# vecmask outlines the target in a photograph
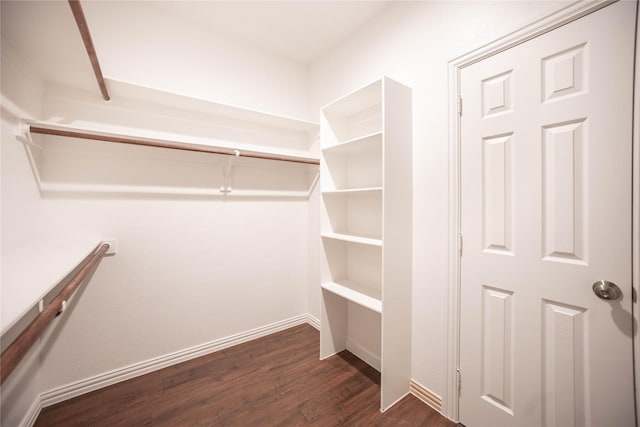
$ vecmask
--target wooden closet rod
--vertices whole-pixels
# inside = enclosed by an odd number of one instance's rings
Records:
[[[53,300],[2,353],[0,356],[0,384],[3,383],[41,335],[53,319],[62,311],[63,307],[82,283],[94,270],[98,265],[109,248],[109,243],[102,243],[100,246],[82,267],[64,287]]]
[[[215,147],[199,146],[177,143],[117,136],[94,134],[85,132],[44,128],[36,125],[30,125],[29,128],[32,133],[76,138],[135,145],[179,150],[197,152],[262,159],[282,161],[314,165],[319,165],[319,160],[292,156],[263,153],[251,151],[244,151]]]
[[[83,11],[79,0],[68,0],[69,4],[81,35],[83,42],[91,63],[97,81],[104,100],[108,101],[110,98],[101,69],[97,55]]]

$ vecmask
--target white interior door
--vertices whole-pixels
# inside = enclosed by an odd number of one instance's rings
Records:
[[[467,426],[630,426],[634,424],[634,400],[632,351],[631,278],[632,110],[635,2],[619,2],[467,67],[460,72],[463,109],[461,120],[461,226],[462,234],[460,332],[460,421]],[[591,285],[600,279],[616,283],[623,295],[608,301],[596,296]]]

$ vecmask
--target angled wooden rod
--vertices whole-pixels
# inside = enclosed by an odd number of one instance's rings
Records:
[[[68,1],[79,30],[87,52],[97,81],[104,100],[108,101],[110,98],[102,72],[97,55],[83,11],[79,0],[70,0]]]
[[[133,138],[107,135],[95,134],[85,132],[66,130],[44,128],[36,125],[29,125],[30,132],[39,134],[59,136],[126,144],[153,147],[205,153],[225,155],[290,162],[314,165],[319,165],[319,160],[293,156],[270,154],[251,151],[237,150],[216,147],[198,146],[187,144]]]
[[[2,353],[0,356],[0,385],[8,377],[55,317],[59,314],[63,307],[63,303],[69,300],[76,290],[98,265],[109,248],[109,244],[103,243],[53,300]]]

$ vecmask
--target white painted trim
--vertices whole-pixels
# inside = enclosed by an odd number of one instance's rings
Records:
[[[34,423],[41,409],[72,398],[127,380],[164,368],[240,344],[308,322],[311,318],[316,322],[318,321],[308,314],[304,314],[223,338],[134,364],[72,383],[44,392],[38,397],[39,403],[37,407],[38,413],[31,417]]]
[[[410,382],[410,393],[427,405],[439,412],[441,412],[442,404],[442,398],[438,395],[422,385],[416,381],[412,379]]]
[[[446,308],[447,308],[446,326],[447,340],[446,346],[445,383],[442,412],[450,419],[458,420],[458,397],[456,374],[459,363],[459,344],[460,292],[459,288],[460,282],[459,238],[460,228],[460,188],[459,128],[460,124],[458,113],[459,79],[460,70],[456,63],[450,62],[449,68],[449,209],[448,234],[449,238],[448,253],[448,287]]]
[[[458,236],[460,232],[460,148],[460,122],[457,109],[458,96],[460,95],[460,72],[464,68],[578,19],[615,2],[607,0],[598,0],[594,1],[577,1],[561,7],[521,28],[487,44],[449,61],[449,232],[449,265],[448,272],[447,331],[445,385],[442,413],[452,420],[459,420],[459,398],[456,379],[456,371],[459,366],[459,349],[460,289],[460,263],[458,248]]]
[[[632,166],[633,172],[632,195],[632,287],[637,297],[640,293],[640,83],[640,33],[638,30],[638,24],[640,21],[640,8],[636,8],[636,30],[635,63],[633,115],[633,161]],[[638,316],[638,301],[636,298],[632,304],[632,310],[635,328],[633,336],[634,366],[634,377],[636,413],[636,427],[640,426],[640,417],[638,413],[640,409],[640,340],[637,322]]]
[[[308,313],[304,316],[306,316],[306,321],[309,325],[313,327],[317,330],[319,331],[320,329],[320,323],[319,319],[309,313]]]
[[[133,378],[170,366],[183,362],[240,344],[305,323],[319,330],[319,319],[307,313],[244,332],[226,337],[203,344],[121,368],[47,391],[38,395],[23,418],[18,427],[33,427],[42,409],[60,402]]]
[[[602,0],[584,1],[578,0],[570,3],[545,15],[538,19],[534,18],[533,22],[496,40],[479,47],[450,61],[450,64],[454,64],[459,68],[463,68],[537,37],[559,27],[567,24],[613,3],[617,2],[617,0]]]
[[[23,418],[18,427],[32,427],[35,423],[40,413],[43,408],[41,395],[37,395],[36,398]]]

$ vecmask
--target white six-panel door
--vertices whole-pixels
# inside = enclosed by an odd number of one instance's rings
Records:
[[[461,228],[464,252],[461,258],[460,355],[461,384],[459,420],[467,426],[630,426],[634,424],[631,293],[631,252],[632,114],[635,2],[619,2],[461,70],[462,115],[461,120]],[[614,301],[596,297],[591,285],[600,279],[616,283],[623,295]]]

